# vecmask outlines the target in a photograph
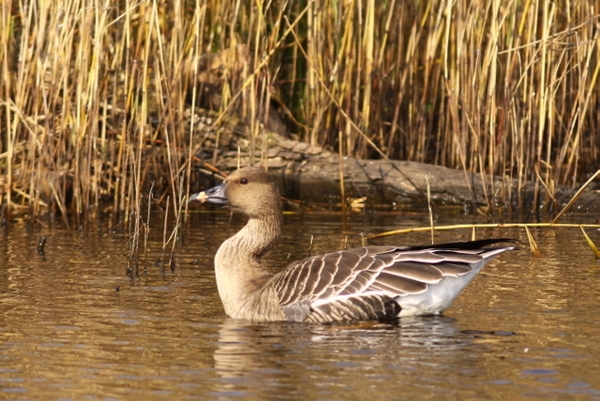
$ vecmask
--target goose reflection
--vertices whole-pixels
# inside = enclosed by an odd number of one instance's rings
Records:
[[[450,369],[463,368],[476,362],[462,351],[467,347],[472,346],[476,335],[472,332],[466,333],[456,328],[454,319],[448,316],[403,318],[391,324],[376,323],[343,325],[323,325],[315,326],[292,323],[256,323],[227,318],[221,325],[217,347],[214,353],[215,370],[221,378],[219,393],[226,394],[265,396],[273,393],[274,389],[288,392],[292,389],[302,397],[324,396],[324,388],[334,389],[337,380],[344,383],[343,395],[350,391],[361,391],[360,386],[393,375],[396,389],[399,381],[410,381],[415,373],[426,371],[429,377],[436,369],[441,374]],[[356,389],[349,388],[355,383]]]

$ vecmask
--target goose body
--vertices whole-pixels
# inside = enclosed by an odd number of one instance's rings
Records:
[[[190,199],[226,207],[246,214],[249,218],[248,223],[237,233],[222,243],[215,257],[215,272],[218,289],[226,314],[234,318],[258,321],[294,321],[314,323],[323,323],[354,320],[386,320],[406,316],[440,314],[451,305],[459,294],[493,256],[515,248],[509,245],[493,245],[510,240],[494,239],[410,247],[394,246],[370,246],[338,251],[312,257],[293,263],[280,273],[272,275],[261,266],[260,259],[275,244],[281,233],[282,216],[279,192],[270,174],[261,167],[241,168],[233,173],[221,184],[206,191],[192,195]]]

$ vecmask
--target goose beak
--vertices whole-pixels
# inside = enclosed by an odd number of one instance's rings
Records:
[[[198,193],[190,195],[188,202],[197,201],[204,203],[207,203],[219,206],[225,206],[229,203],[225,195],[225,183],[222,183],[212,188]]]
[[[190,195],[188,202],[198,201],[203,202],[208,198],[205,191],[204,191]]]

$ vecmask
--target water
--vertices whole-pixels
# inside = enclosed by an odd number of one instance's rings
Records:
[[[98,230],[77,232],[54,229],[27,230],[17,224],[0,236],[0,399],[223,399],[308,399],[312,400],[516,398],[573,399],[600,399],[600,262],[596,260],[577,229],[532,230],[544,255],[537,259],[530,255],[524,232],[517,230],[480,230],[477,236],[508,236],[523,239],[522,250],[503,255],[485,268],[443,317],[402,319],[398,324],[312,326],[286,323],[255,324],[228,319],[223,313],[214,282],[212,258],[218,245],[227,237],[228,214],[195,214],[186,229],[182,246],[177,249],[176,270],[160,267],[162,232],[160,218],[156,218],[146,266],[138,281],[125,275],[128,254],[127,235]],[[380,214],[371,219],[356,217],[342,224],[341,215],[287,215],[282,243],[265,261],[276,270],[285,260],[306,257],[313,234],[313,253],[361,244],[361,235],[402,227],[426,225],[426,215]],[[383,243],[416,244],[428,241],[429,233],[384,238]],[[437,241],[467,239],[471,232],[450,231],[437,234]],[[47,237],[44,255],[37,255],[37,245],[41,236]],[[600,232],[588,229],[591,238],[600,243]],[[234,218],[231,230],[239,228],[242,221]]]

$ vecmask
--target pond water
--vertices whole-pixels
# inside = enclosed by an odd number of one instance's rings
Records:
[[[107,230],[68,231],[57,228],[29,230],[17,223],[0,235],[0,399],[134,399],[138,400],[169,399],[308,399],[312,400],[516,398],[575,399],[600,399],[600,267],[578,229],[533,229],[543,257],[531,257],[524,231],[516,229],[478,230],[478,237],[510,237],[521,239],[521,250],[502,255],[484,269],[443,317],[406,318],[395,324],[358,324],[319,326],[285,323],[258,324],[232,320],[224,316],[215,285],[211,259],[220,243],[244,222],[236,217],[230,224],[228,213],[193,213],[185,227],[182,244],[176,248],[175,270],[160,268],[162,230],[159,216],[154,222],[146,268],[135,281],[127,276],[128,235]],[[285,216],[284,238],[265,262],[275,270],[291,260],[306,256],[313,237],[312,254],[361,244],[361,235],[399,228],[428,225],[426,215],[397,213],[350,217],[315,213]],[[383,238],[378,243],[417,244],[429,241],[428,233]],[[471,231],[450,231],[436,234],[436,242],[468,239]],[[47,237],[44,255],[36,254],[40,237]],[[587,229],[594,242],[600,243],[600,232]]]

